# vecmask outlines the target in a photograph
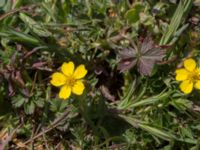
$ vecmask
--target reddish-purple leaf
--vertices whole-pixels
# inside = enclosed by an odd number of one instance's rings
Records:
[[[137,53],[136,53],[135,49],[131,48],[125,48],[127,49],[122,49],[124,50],[120,52],[120,55],[122,59],[129,59],[135,57]]]
[[[153,49],[155,45],[154,44],[154,43],[150,37],[146,37],[142,42],[140,50],[141,53],[143,54],[152,49],[152,47]]]
[[[142,75],[150,76],[151,74],[151,72],[155,63],[155,61],[150,59],[149,60],[145,59],[146,60],[142,59],[139,59],[137,66],[139,68],[137,68],[139,73],[144,74]]]
[[[129,59],[125,59],[121,60],[118,66],[118,68],[120,71],[121,72],[127,71],[128,70],[135,66],[137,62],[137,59],[133,59],[131,58]]]
[[[132,48],[127,48],[120,52],[120,55],[121,59],[118,66],[118,69],[122,72],[126,71],[130,69],[136,65],[137,61],[136,57],[135,59],[136,53],[136,51]]]
[[[166,52],[163,48],[162,46],[159,46],[155,44],[153,40],[149,37],[146,37],[140,44],[138,49],[136,52],[136,50],[132,48],[124,49],[120,54],[121,59],[119,63],[118,68],[121,72],[123,72],[130,69],[136,65],[137,63],[137,69],[140,74],[146,75],[150,76],[152,71],[155,64],[161,61],[164,57]]]

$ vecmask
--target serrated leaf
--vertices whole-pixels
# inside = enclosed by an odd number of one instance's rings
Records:
[[[19,96],[13,98],[12,101],[12,105],[17,108],[20,107],[24,104],[25,100],[25,98],[23,98],[23,97],[19,95]]]
[[[118,66],[118,69],[122,72],[123,72],[130,69],[136,65],[137,61],[137,59],[133,56],[136,56],[136,53],[134,49],[130,48],[128,48],[124,49],[121,53],[120,51],[120,56],[122,59],[121,58],[120,62]]]
[[[150,76],[154,66],[156,63],[162,61],[162,60],[165,55],[165,50],[163,50],[162,46],[159,46],[155,44],[153,40],[149,37],[146,37],[140,44],[139,48],[136,51],[134,48],[124,49],[120,54],[121,59],[118,66],[118,69],[123,72],[127,70],[128,70],[136,65],[137,65],[137,69],[139,73],[148,76]]]
[[[44,99],[40,98],[36,98],[38,99],[33,102],[39,107],[43,107],[44,105]]]
[[[33,114],[35,109],[35,104],[31,101],[27,103],[24,105],[24,110],[26,114]]]
[[[50,111],[51,110],[54,112],[61,112],[65,110],[68,105],[68,102],[66,101],[61,101],[56,99],[54,100],[53,100],[49,103],[51,103],[50,107]]]
[[[191,139],[195,138],[193,136],[193,134],[190,128],[186,127],[181,127],[180,130],[181,132],[183,137],[186,137]]]
[[[141,56],[139,59],[138,64],[138,70],[141,74],[146,75],[150,75],[154,66],[155,63],[156,65],[156,62],[162,61],[163,57],[165,56],[165,52],[160,46],[156,46],[150,37],[146,37],[148,38],[145,38],[141,45],[141,50],[140,48]]]

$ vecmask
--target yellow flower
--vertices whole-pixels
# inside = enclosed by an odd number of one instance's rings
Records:
[[[182,84],[181,82],[180,87],[181,91],[185,93],[186,94],[188,94],[192,92],[194,86],[196,89],[200,89],[200,68],[197,67],[195,60],[194,60],[190,58],[191,59],[186,59],[184,62],[184,68],[178,69],[176,71],[176,80],[178,81],[182,81]]]
[[[52,74],[51,78],[52,78],[50,82],[51,84],[57,87],[61,87],[59,94],[59,98],[64,99],[66,99],[70,97],[71,93],[73,93],[77,95],[81,95],[83,92],[85,88],[82,78],[87,74],[87,70],[86,70],[84,65],[79,65],[74,71],[74,63],[70,61],[71,62],[67,62],[69,63],[64,62],[61,67],[61,72],[56,72]]]

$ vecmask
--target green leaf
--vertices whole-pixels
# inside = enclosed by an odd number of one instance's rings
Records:
[[[176,38],[178,37],[174,37],[178,29],[183,22],[185,20],[183,20],[187,15],[189,11],[191,8],[192,4],[192,0],[188,0],[184,1],[180,1],[178,6],[171,20],[170,24],[167,29],[166,32],[164,32],[162,37],[160,41],[160,45],[165,45],[171,43],[171,41],[176,41],[172,38]],[[181,31],[183,31],[182,29]]]
[[[156,128],[149,125],[143,121],[138,120],[134,118],[125,116],[124,115],[120,115],[118,116],[122,118],[134,127],[138,127],[148,132],[153,135],[158,137],[167,141],[170,141],[176,139],[176,136],[169,132],[165,131],[166,130]]]
[[[50,104],[50,110],[52,110],[54,112],[63,112],[66,108],[68,106],[68,102],[66,101],[61,100],[57,99],[54,99],[50,101],[51,106]]]
[[[11,40],[21,42],[27,44],[39,45],[40,43],[40,41],[34,37],[30,35],[20,32],[17,31],[10,28],[6,28],[4,32],[0,32],[0,37],[3,36],[1,37],[6,37]]]
[[[144,8],[144,6],[140,3],[136,3],[133,7],[133,8],[127,11],[125,15],[125,17],[128,21],[130,23],[135,23],[140,20],[139,13],[140,15],[140,13]]]
[[[187,109],[192,108],[192,103],[193,105],[192,101],[186,99],[180,98],[179,99],[175,99],[170,102],[170,104],[176,108],[177,109],[181,111],[185,111]]]
[[[24,103],[25,103],[26,99],[20,95],[17,96],[12,98],[12,105],[17,108],[21,107]]]
[[[136,89],[136,79],[134,79],[131,84],[130,82],[126,92],[124,94],[124,98],[123,96],[122,100],[118,105],[118,109],[124,109],[128,107],[132,102],[132,98],[134,93]]]
[[[35,104],[31,101],[30,101],[24,105],[24,110],[26,114],[33,114],[35,109]]]
[[[173,91],[164,92],[166,91],[163,92],[158,95],[151,97],[145,99],[134,103],[129,106],[130,108],[134,108],[140,106],[142,106],[157,104],[159,101],[164,100],[169,97],[172,92]]]
[[[139,127],[147,131],[151,134],[161,138],[162,139],[167,140],[165,141],[170,141],[175,139],[176,137],[172,134],[163,130],[147,125],[143,124],[138,125],[141,126]]]
[[[6,4],[6,0],[1,0],[0,3],[0,7],[4,6]]]
[[[193,139],[193,137],[194,139],[193,134],[190,128],[188,127],[181,127],[180,129],[182,136],[188,138]]]
[[[34,100],[34,103],[39,107],[43,107],[44,105],[44,99],[43,99],[39,97],[36,97],[38,98]]]
[[[51,33],[40,24],[25,14],[24,13],[20,13],[19,18],[20,16],[20,18],[33,32],[39,36],[44,37],[48,37],[52,35]]]

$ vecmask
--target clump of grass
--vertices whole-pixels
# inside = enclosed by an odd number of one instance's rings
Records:
[[[198,6],[198,1],[193,2],[192,0],[168,1],[95,0],[74,0],[66,1],[44,0],[40,1],[12,0],[0,0],[0,7],[0,130],[0,149],[136,149],[158,149],[162,150],[185,149],[198,150],[200,129],[199,88],[187,92],[187,86],[179,90],[179,80],[199,82],[200,77],[198,68],[200,55],[199,50],[200,46],[199,31],[200,10]],[[185,70],[179,73],[186,60],[196,60],[196,69],[189,72]],[[191,64],[185,68],[190,70]],[[78,67],[74,68],[75,63]]]

